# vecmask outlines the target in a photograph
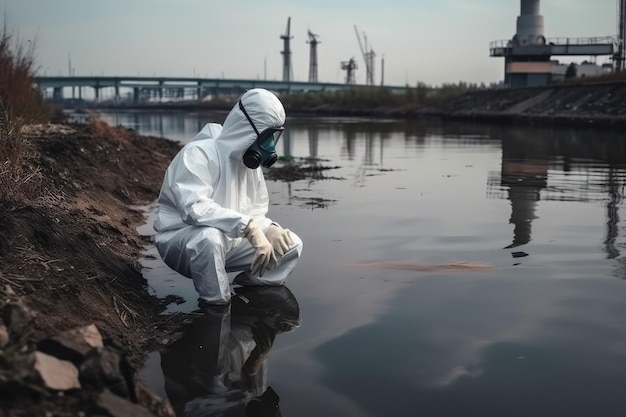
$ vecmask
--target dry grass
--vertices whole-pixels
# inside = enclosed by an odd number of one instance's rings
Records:
[[[35,67],[34,58],[35,42],[30,42],[28,47],[14,39],[13,35],[4,28],[0,40],[0,108],[7,119],[20,118],[27,122],[41,122],[46,120],[49,115],[48,110],[39,91],[34,87]]]
[[[87,119],[87,130],[92,134],[98,137],[107,139],[112,143],[117,144],[118,150],[122,150],[128,147],[129,143],[128,136],[128,131],[126,128],[118,126],[114,127],[110,125],[96,112],[90,112]]]
[[[49,109],[45,104],[41,95],[34,87],[34,54],[35,42],[30,42],[28,47],[14,39],[13,35],[7,31],[5,26],[0,37],[0,201],[15,203],[27,203],[41,194],[41,189],[42,178],[39,169],[34,162],[35,158],[35,152],[29,142],[21,132],[23,126],[29,123],[46,122],[49,116]]]
[[[43,178],[39,168],[35,163],[36,153],[29,141],[25,139],[21,131],[23,123],[21,118],[8,118],[5,113],[0,113],[0,201],[8,202],[21,205],[31,203],[43,194],[42,190]]]

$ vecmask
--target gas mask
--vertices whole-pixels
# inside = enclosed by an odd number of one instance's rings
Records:
[[[271,127],[266,129],[262,132],[259,132],[252,120],[246,111],[241,101],[239,101],[239,106],[257,135],[257,137],[253,144],[246,150],[243,156],[243,162],[246,167],[251,169],[255,169],[261,166],[268,168],[274,164],[277,161],[278,157],[275,151],[275,146],[284,130],[284,127]]]

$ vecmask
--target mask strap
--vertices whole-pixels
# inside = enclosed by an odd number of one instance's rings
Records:
[[[245,109],[240,99],[239,101],[239,107],[242,111],[246,118],[249,122],[253,128],[257,136],[257,138],[260,134],[249,115],[248,114]]]

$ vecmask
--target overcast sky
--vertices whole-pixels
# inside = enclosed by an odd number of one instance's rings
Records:
[[[287,21],[291,16],[291,46],[294,81],[308,81],[309,56],[308,29],[319,36],[318,55],[318,81],[344,83],[346,73],[340,69],[340,63],[354,57],[357,61],[356,82],[365,84],[365,69],[354,25],[376,53],[375,83],[381,80],[381,60],[384,56],[384,82],[389,85],[413,85],[419,81],[432,85],[450,82],[499,82],[503,77],[503,59],[489,57],[489,42],[495,40],[510,39],[516,32],[516,19],[520,12],[519,0],[254,0],[0,0],[5,9],[7,26],[23,40],[37,39],[37,64],[41,66],[40,75],[68,75],[68,56],[76,75],[163,76],[197,76],[213,78],[244,78],[282,80],[282,42],[280,38],[286,31]],[[617,34],[617,0],[543,0],[541,5],[546,37],[599,37]],[[561,57],[561,62],[572,62],[567,57]],[[607,62],[607,58],[599,58],[598,63]]]

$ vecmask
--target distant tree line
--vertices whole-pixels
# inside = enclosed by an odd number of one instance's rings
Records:
[[[470,83],[462,81],[457,83],[445,83],[439,86],[432,86],[420,81],[413,87],[407,85],[405,95],[394,94],[390,89],[383,86],[379,87],[357,88],[334,92],[294,93],[281,97],[285,105],[290,110],[306,110],[328,108],[328,107],[337,108],[370,109],[383,108],[418,108],[439,103],[470,92],[497,88],[501,88],[502,84],[494,83],[489,84],[481,83]]]

